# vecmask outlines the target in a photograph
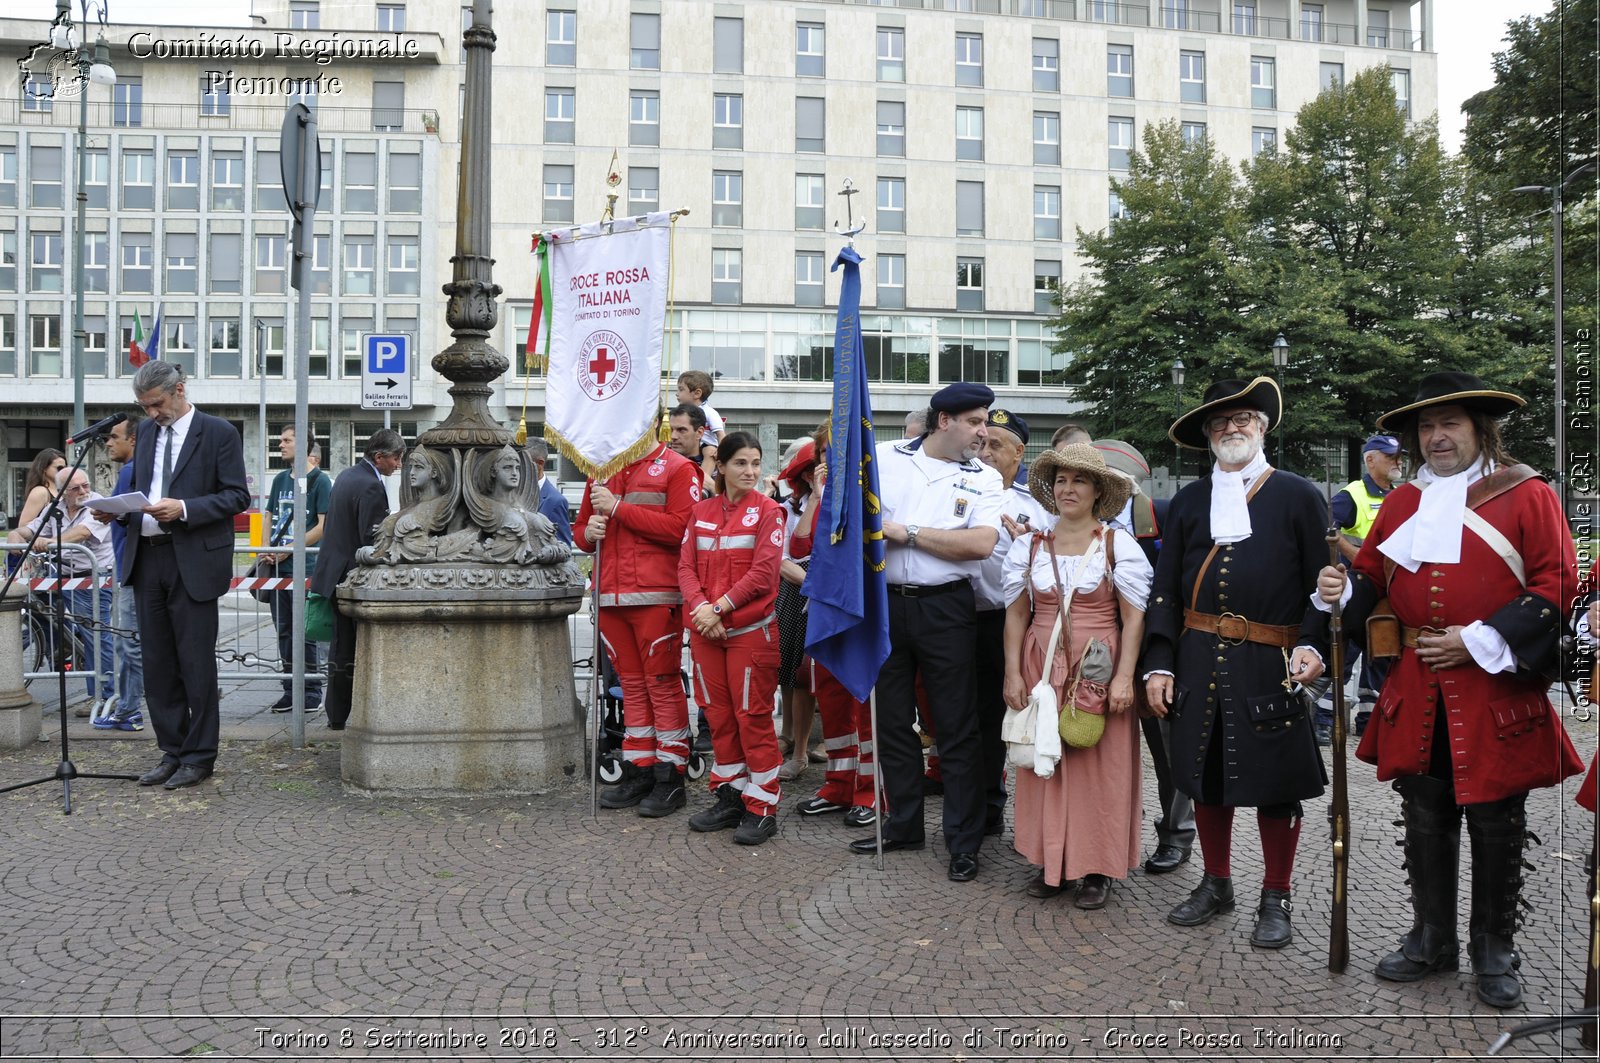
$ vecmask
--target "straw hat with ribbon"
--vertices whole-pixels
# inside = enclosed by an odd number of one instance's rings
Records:
[[[1065,446],[1058,450],[1047,451],[1035,458],[1030,468],[1029,487],[1032,494],[1049,513],[1059,515],[1053,487],[1057,472],[1067,469],[1085,473],[1096,483],[1098,494],[1094,509],[1094,517],[1103,520],[1117,516],[1131,497],[1133,488],[1128,479],[1108,467],[1102,453],[1089,443],[1079,443]]]

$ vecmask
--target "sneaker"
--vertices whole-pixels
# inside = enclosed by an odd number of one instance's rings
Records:
[[[320,699],[314,704],[309,703],[309,699],[304,711],[307,716],[318,714],[324,711]]]
[[[105,716],[92,719],[92,728],[99,730],[113,730],[117,729],[117,722],[114,717]]]
[[[871,806],[853,806],[845,813],[844,822],[851,827],[863,827],[873,825],[877,820],[877,814]]]
[[[120,731],[136,732],[144,730],[145,726],[142,712],[136,711],[128,716],[115,719],[115,728]]]
[[[813,816],[846,811],[846,807],[824,799],[819,796],[805,801],[798,805],[798,811],[804,816]]]
[[[777,832],[777,823],[775,815],[758,815],[746,810],[732,840],[737,844],[751,846],[762,844]]]
[[[293,698],[292,692],[284,692],[280,698],[269,707],[270,711],[277,713],[286,713],[292,710]]]

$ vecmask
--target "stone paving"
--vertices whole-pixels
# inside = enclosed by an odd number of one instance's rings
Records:
[[[1198,860],[1163,878],[1134,871],[1101,912],[1076,911],[1067,895],[1040,902],[1022,893],[1032,873],[1003,837],[987,839],[977,882],[948,882],[936,798],[928,799],[929,848],[886,856],[884,871],[843,848],[852,833],[835,817],[802,819],[792,809],[821,783],[819,769],[786,788],[779,836],[754,850],[686,830],[686,813],[649,821],[628,810],[591,817],[587,782],[578,778],[546,793],[516,798],[378,799],[345,792],[338,778],[339,737],[312,716],[305,750],[289,748],[286,717],[264,712],[277,689],[258,684],[228,691],[218,774],[197,788],[172,794],[121,781],[78,780],[73,816],[63,816],[59,781],[3,795],[0,861],[11,916],[0,944],[0,1057],[301,1059],[349,1056],[385,1059],[946,1059],[1166,1058],[1427,1059],[1480,1056],[1503,1028],[1580,1003],[1587,930],[1583,865],[1592,822],[1571,800],[1578,780],[1530,799],[1530,823],[1544,843],[1530,852],[1529,922],[1520,937],[1526,1004],[1506,1014],[1477,1003],[1469,972],[1402,986],[1378,981],[1370,971],[1410,922],[1394,821],[1398,798],[1352,762],[1351,961],[1341,976],[1326,971],[1330,864],[1324,800],[1310,803],[1295,877],[1295,943],[1279,954],[1252,950],[1247,941],[1261,869],[1252,818],[1242,814],[1234,837],[1239,910],[1199,929],[1169,927],[1163,916],[1199,880]],[[151,736],[98,733],[74,719],[72,758],[80,772],[139,772],[156,761]],[[53,715],[35,749],[0,755],[0,786],[51,774],[58,756]],[[1523,1040],[1499,1058],[1592,1058],[1570,1033]],[[1597,744],[1594,722],[1568,726],[1586,758]],[[710,803],[702,784],[693,791],[688,814]]]

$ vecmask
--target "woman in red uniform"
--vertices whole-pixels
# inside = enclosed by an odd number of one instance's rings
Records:
[[[716,450],[722,493],[696,504],[680,550],[679,581],[689,619],[696,699],[704,708],[711,727],[715,762],[709,780],[718,802],[690,819],[691,829],[704,832],[737,827],[734,841],[746,845],[759,845],[775,833],[781,756],[772,719],[780,651],[775,609],[783,551],[785,518],[781,504],[755,490],[761,477],[761,449],[751,434],[737,431],[724,437]]]

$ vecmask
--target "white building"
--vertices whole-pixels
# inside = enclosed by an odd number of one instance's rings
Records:
[[[517,422],[525,392],[536,423],[544,388],[519,362],[532,293],[531,232],[599,217],[614,149],[624,176],[617,213],[689,207],[676,233],[672,365],[716,374],[715,403],[732,424],[788,441],[826,413],[837,280],[830,272],[846,178],[858,189],[851,210],[866,215],[863,320],[877,408],[887,425],[947,380],[985,380],[1008,406],[1046,429],[1065,419],[1071,403],[1068,360],[1050,355],[1047,313],[1053,287],[1079,273],[1075,230],[1104,227],[1119,207],[1109,187],[1146,122],[1176,119],[1238,160],[1271,145],[1320,87],[1371,66],[1387,66],[1409,111],[1424,118],[1437,108],[1432,1],[1156,0],[921,0],[793,3],[781,0],[521,0],[495,12],[493,213],[496,280],[506,290],[496,342],[516,366],[503,383],[508,423]],[[383,416],[357,410],[362,333],[412,332],[421,353],[414,410],[396,419],[408,434],[444,418],[450,398],[425,361],[450,341],[438,287],[451,276],[465,8],[454,0],[257,0],[253,29],[110,26],[115,87],[89,87],[85,398],[91,419],[128,403],[127,339],[137,310],[147,330],[156,300],[163,301],[165,354],[193,371],[196,401],[241,425],[254,473],[260,460],[258,358],[264,360],[269,433],[290,416],[294,390],[284,371],[294,318],[277,150],[284,107],[313,78],[325,156],[313,302],[311,416],[338,469]],[[31,90],[15,79],[0,100],[0,381],[14,381],[0,405],[13,474],[0,500],[11,504],[31,454],[67,433],[72,401],[76,85],[48,97],[46,75]],[[46,8],[37,19],[0,19],[0,70],[48,36],[48,0],[27,0]]]

